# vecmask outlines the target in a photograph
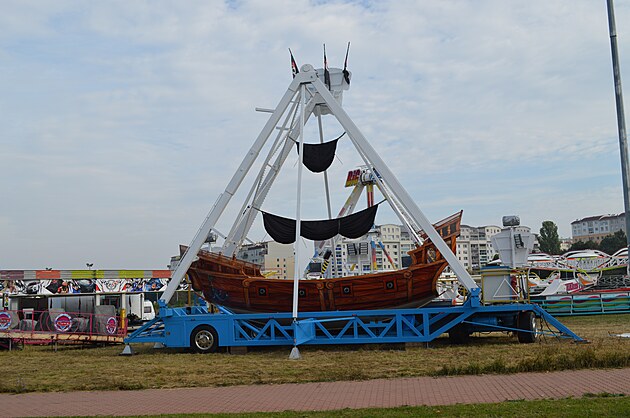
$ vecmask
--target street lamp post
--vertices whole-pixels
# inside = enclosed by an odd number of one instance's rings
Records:
[[[621,159],[622,179],[626,229],[627,245],[630,249],[630,195],[628,153],[626,130],[622,90],[618,52],[613,0],[607,0],[608,19],[612,58],[615,93],[618,130]],[[627,272],[630,276],[630,263],[628,263]]]

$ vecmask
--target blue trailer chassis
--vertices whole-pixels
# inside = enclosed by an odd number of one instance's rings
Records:
[[[219,313],[209,313],[205,306],[178,308],[160,307],[159,316],[125,338],[125,343],[159,343],[167,347],[191,347],[196,333],[203,328],[207,330],[211,328],[216,339],[215,347],[297,345],[393,343],[430,342],[444,333],[464,329],[465,333],[501,331],[547,333],[541,330],[528,331],[518,324],[519,315],[529,312],[548,323],[551,334],[579,342],[584,341],[538,305],[521,303],[482,305],[477,295],[472,294],[462,306],[427,307],[412,309],[399,309],[300,313],[298,320],[294,322],[290,313],[235,314],[219,306]]]

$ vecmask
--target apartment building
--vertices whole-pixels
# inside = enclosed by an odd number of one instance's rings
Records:
[[[274,241],[267,241],[243,246],[237,253],[237,258],[256,264],[261,266],[261,271],[266,277],[273,278],[280,278],[282,279],[293,278],[295,266],[294,249],[292,244],[281,244]]]
[[[572,238],[573,242],[581,241],[585,242],[591,240],[599,244],[603,238],[616,232],[621,230],[625,232],[625,213],[620,213],[619,215],[611,214],[592,216],[576,220],[571,223],[572,233]]]
[[[408,258],[407,253],[415,246],[408,231],[404,226],[393,224],[375,225],[363,238],[355,239],[339,238],[336,243],[334,255],[331,260],[327,275],[332,277],[362,275],[373,271],[396,270],[408,265]]]
[[[502,230],[500,226],[491,225],[475,227],[462,224],[460,236],[457,240],[457,250],[455,255],[465,268],[473,270],[483,267],[490,261],[499,253],[492,247],[491,238]],[[531,232],[531,228],[524,226],[516,226],[514,232]]]

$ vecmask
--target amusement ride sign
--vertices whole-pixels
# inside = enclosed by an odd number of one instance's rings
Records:
[[[11,315],[9,312],[3,311],[4,312],[0,312],[0,330],[6,330],[10,327],[11,323]]]
[[[56,317],[54,321],[54,325],[55,329],[59,332],[66,332],[70,330],[72,325],[72,320],[71,316],[65,313],[61,313]]]

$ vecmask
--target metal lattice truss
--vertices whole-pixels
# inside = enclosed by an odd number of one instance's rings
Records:
[[[351,316],[338,312],[312,312],[296,326],[291,313],[259,314],[235,314],[224,308],[220,308],[224,315],[215,315],[213,325],[221,337],[221,346],[269,346],[311,344],[315,345],[420,342],[429,342],[458,326],[465,325],[481,332],[526,332],[583,342],[581,338],[536,304],[504,304],[474,308],[469,303],[460,306],[413,309],[376,310],[353,311]],[[207,320],[207,311],[202,307],[190,307],[190,314],[183,315],[184,310],[165,308],[166,314],[148,322],[124,340],[128,343],[160,343],[168,347],[188,346],[188,341],[166,331],[175,327],[184,328],[183,335],[188,335],[192,329]],[[549,325],[548,330],[527,331],[514,326],[506,326],[496,320],[497,316],[516,314],[524,311],[531,311]],[[198,319],[186,322],[186,317]]]

